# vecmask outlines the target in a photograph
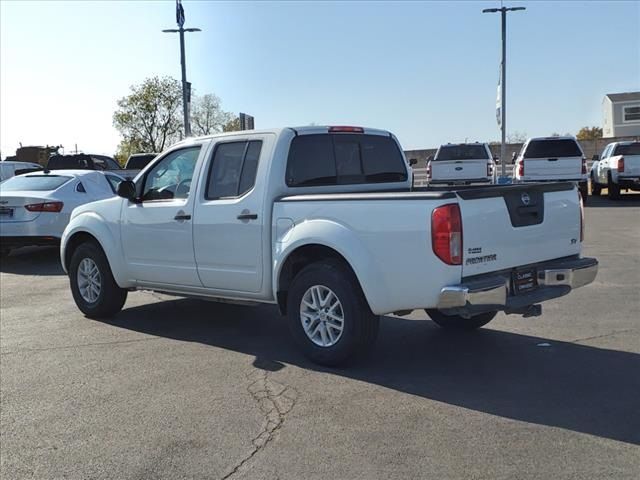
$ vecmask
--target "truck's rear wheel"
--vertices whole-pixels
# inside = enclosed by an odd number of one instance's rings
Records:
[[[351,271],[339,261],[329,260],[307,265],[294,279],[287,295],[287,315],[290,330],[296,342],[306,356],[316,363],[329,366],[337,366],[366,351],[374,344],[378,332],[379,318],[371,312],[357,280]]]
[[[127,291],[119,287],[114,279],[105,254],[99,246],[92,242],[82,243],[74,252],[70,261],[69,272],[70,284],[74,300],[79,309],[90,318],[107,318],[113,316],[121,310],[127,298]]]
[[[435,309],[427,309],[426,312],[433,321],[442,328],[449,330],[475,330],[489,323],[497,315],[497,311],[483,313],[467,318],[456,315],[447,315]]]
[[[601,192],[602,187],[598,184],[597,184],[595,180],[595,177],[592,173],[591,178],[591,194],[594,196],[598,196],[602,193]]]
[[[610,172],[608,175],[608,182],[607,186],[608,192],[608,198],[612,200],[618,200],[620,197],[620,186],[617,184],[613,182]]]

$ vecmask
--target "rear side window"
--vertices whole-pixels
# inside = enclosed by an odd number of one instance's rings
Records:
[[[18,191],[22,190],[39,191],[51,191],[55,190],[73,178],[68,176],[44,175],[22,175],[13,177],[3,182],[0,188],[4,191]]]
[[[558,139],[556,140],[534,140],[529,143],[524,154],[524,158],[542,158],[565,157],[581,157],[582,153],[575,140],[569,139]]]
[[[343,185],[369,183],[396,182],[405,181],[407,177],[406,167],[401,153],[396,143],[391,137],[359,134],[315,134],[297,136],[292,141],[287,162],[286,181],[288,186],[295,187],[325,185]]]
[[[482,145],[453,145],[449,146],[442,146],[433,161],[460,160],[483,159],[488,159],[490,158],[485,147]]]
[[[246,193],[254,186],[259,158],[263,141],[224,142],[216,147],[209,171],[205,198],[209,200],[228,197],[237,197]]]
[[[614,156],[621,155],[640,155],[640,142],[634,142],[636,143],[618,145],[616,146]]]

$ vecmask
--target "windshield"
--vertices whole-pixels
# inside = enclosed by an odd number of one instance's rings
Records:
[[[576,141],[572,139],[558,139],[556,140],[534,140],[530,142],[524,154],[524,158],[541,158],[564,157],[581,157],[582,153]]]
[[[73,178],[68,176],[46,175],[22,175],[13,177],[5,181],[0,184],[0,189],[2,192],[9,191],[51,191],[55,190]]]
[[[482,159],[490,159],[486,149],[483,145],[450,145],[442,146],[433,161],[461,160]]]
[[[634,142],[636,143],[624,144],[616,146],[614,155],[640,155],[640,142]]]

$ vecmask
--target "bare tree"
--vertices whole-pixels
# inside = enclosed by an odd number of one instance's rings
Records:
[[[191,119],[192,123],[192,130],[195,135],[207,135],[222,132],[225,126],[232,120],[233,116],[231,113],[223,111],[221,107],[221,100],[214,94],[206,94],[200,97],[196,97],[192,107]]]

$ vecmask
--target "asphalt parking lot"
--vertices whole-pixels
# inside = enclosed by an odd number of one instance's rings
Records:
[[[595,283],[543,306],[543,317],[528,319],[502,315],[480,331],[469,334],[446,334],[419,312],[403,318],[384,317],[374,355],[348,368],[332,370],[311,365],[293,348],[285,324],[274,308],[234,306],[166,297],[145,292],[131,293],[124,311],[110,322],[85,319],[75,307],[55,249],[22,249],[1,263],[0,306],[1,477],[6,479],[167,478],[361,479],[386,478],[639,478],[640,467],[640,194],[615,202],[591,197],[586,213],[585,255],[598,257],[601,269]]]

